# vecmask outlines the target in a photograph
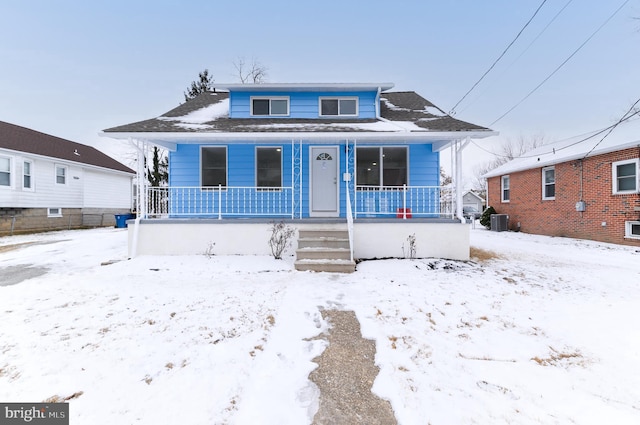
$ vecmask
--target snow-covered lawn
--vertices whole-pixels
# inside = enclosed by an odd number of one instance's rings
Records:
[[[309,424],[318,404],[318,392],[307,378],[326,342],[313,338],[327,329],[319,310],[336,308],[356,311],[364,336],[376,340],[376,363],[381,367],[373,392],[390,400],[400,424],[604,424],[640,424],[640,249],[571,239],[472,229],[471,242],[484,259],[466,263],[435,259],[366,261],[359,264],[354,275],[295,272],[291,260],[277,261],[269,257],[211,256],[126,258],[126,231],[113,228],[0,238],[0,277],[30,267],[35,277],[0,288],[0,402],[70,398],[71,424]],[[38,241],[12,250],[2,250],[3,245]],[[417,240],[417,245],[438,242]]]

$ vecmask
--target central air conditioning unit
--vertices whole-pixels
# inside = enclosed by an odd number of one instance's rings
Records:
[[[508,231],[508,224],[509,216],[505,214],[492,214],[490,217],[491,230],[500,232],[501,231]]]

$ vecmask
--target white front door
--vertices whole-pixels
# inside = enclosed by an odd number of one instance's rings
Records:
[[[339,185],[338,181],[339,163],[339,150],[337,146],[310,146],[310,216],[315,217],[335,217],[339,216]]]

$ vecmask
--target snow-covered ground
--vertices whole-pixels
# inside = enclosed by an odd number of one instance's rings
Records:
[[[140,257],[126,261],[126,230],[100,229],[0,238],[0,318],[0,402],[35,401],[70,398],[71,424],[309,424],[318,404],[318,392],[307,378],[326,342],[313,338],[327,329],[319,310],[333,308],[355,310],[365,337],[376,340],[379,373],[373,392],[390,400],[400,424],[640,424],[640,249],[571,239],[473,229],[471,235],[472,246],[482,259],[466,263],[434,259],[369,261],[360,263],[354,275],[294,272],[291,259],[279,262],[269,257],[214,256]],[[34,276],[17,284],[2,286],[18,273]],[[38,241],[9,250],[1,246]],[[417,240],[417,245],[438,242]]]

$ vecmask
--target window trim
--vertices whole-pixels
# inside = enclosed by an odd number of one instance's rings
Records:
[[[13,188],[14,178],[14,174],[13,169],[14,171],[13,162],[14,164],[13,157],[4,155],[0,155],[0,158],[7,159],[9,162],[9,172],[8,170],[9,178],[9,184],[7,185],[0,185],[0,190],[5,189],[11,189]],[[6,173],[6,170],[1,172]]]
[[[510,175],[504,175],[502,176],[501,177],[501,202],[504,203],[509,203],[510,201]],[[506,188],[509,192],[509,196],[506,200],[504,196],[505,192],[505,179],[507,179],[508,183]]]
[[[68,179],[68,167],[60,164],[55,164],[54,169],[55,173],[54,174],[54,181],[56,185],[63,185],[61,186],[67,185]],[[64,171],[64,182],[59,184],[58,180],[58,169],[63,169]]]
[[[624,160],[612,162],[612,192],[614,195],[621,194],[633,194],[640,193],[640,159],[636,158],[632,159]],[[617,170],[618,166],[622,165],[631,164],[635,164],[635,190],[618,190],[618,176]]]
[[[48,218],[52,218],[63,217],[62,210],[62,208],[58,207],[49,207],[51,208],[47,208],[47,216]],[[57,212],[52,212],[52,210],[57,210]]]
[[[555,200],[555,189],[556,183],[555,170],[555,166],[550,166],[542,168],[542,200]],[[553,183],[547,184],[546,181],[546,172],[551,170],[555,171],[554,172],[554,178]],[[547,186],[551,186],[552,184],[554,187],[554,196],[546,196],[546,190]]]
[[[284,175],[283,162],[284,164],[283,158],[284,150],[282,146],[273,145],[275,146],[255,146],[255,187],[259,190],[273,190],[275,189],[282,190],[283,184]],[[258,180],[258,149],[274,149],[279,150],[280,154],[280,184],[277,186],[260,186]]]
[[[290,116],[290,96],[250,96],[250,117],[281,117]],[[256,100],[269,100],[269,114],[264,115],[262,114],[258,115],[254,114],[253,108],[254,110],[253,101]],[[285,114],[275,114],[271,113],[271,100],[287,100],[287,110]]]
[[[209,190],[216,189],[220,186],[215,186],[209,185],[205,186],[203,183],[203,150],[209,148],[224,148],[225,152],[225,178],[226,184],[222,186],[222,190],[226,190],[229,185],[229,163],[228,146],[224,145],[200,145],[199,170],[199,179],[200,187]]]
[[[626,221],[625,224],[625,236],[623,236],[627,239],[636,239],[640,240],[640,235],[636,235],[632,234],[632,226],[640,226],[640,220],[636,221]]]
[[[405,150],[406,172],[406,185],[410,186],[410,170],[409,151],[409,147],[404,145],[388,145],[376,146],[367,145],[363,146],[357,146],[355,150],[355,184],[356,188],[360,187],[360,189],[368,188],[369,189],[373,188],[394,187],[401,187],[404,185],[384,185],[384,161],[383,150],[386,148],[401,148]],[[361,148],[378,149],[379,175],[379,185],[365,185],[359,184],[357,180],[358,168],[357,150]]]
[[[359,117],[359,100],[358,96],[319,96],[318,103],[318,113],[319,117]],[[338,115],[328,114],[322,114],[322,100],[338,100]],[[355,114],[340,114],[340,100],[355,100]]]
[[[27,159],[23,160],[22,179],[22,190],[27,191],[34,191],[34,176],[33,172],[34,168],[34,162],[31,160],[25,160]],[[29,163],[30,173],[28,176],[30,177],[30,186],[26,187],[25,187],[24,183],[24,179],[27,175],[25,171],[25,164]]]

